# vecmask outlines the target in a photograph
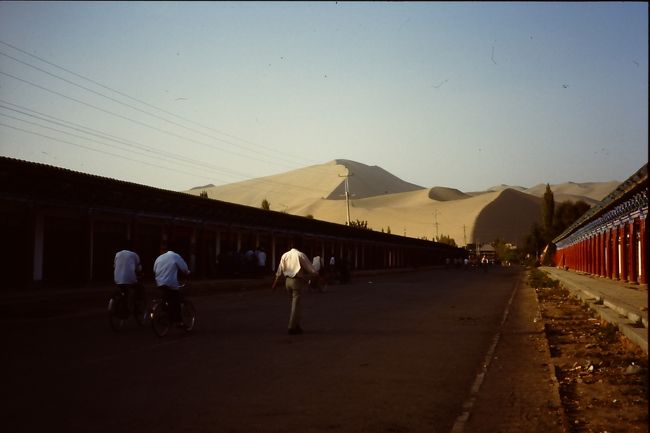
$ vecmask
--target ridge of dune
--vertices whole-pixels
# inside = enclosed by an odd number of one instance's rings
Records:
[[[430,199],[438,201],[446,201],[463,199],[471,197],[457,189],[437,186],[429,189],[428,195]]]
[[[558,196],[564,196],[573,201],[583,199],[590,199],[594,202],[599,202],[606,196],[621,184],[617,181],[610,181],[608,182],[584,182],[580,183],[574,182],[568,182],[557,184],[551,184],[550,187],[554,195],[556,201],[558,201]],[[525,190],[528,193],[537,196],[542,197],[546,189],[546,184],[541,183]]]
[[[299,205],[307,199],[316,200],[323,198],[330,200],[345,200],[345,179],[348,178],[348,185],[351,196],[358,199],[410,191],[424,190],[423,187],[404,181],[378,166],[370,166],[350,160],[339,159],[323,164],[315,165],[278,174],[223,185],[192,188],[188,193],[198,195],[205,191],[209,198],[258,207],[264,199],[271,204],[273,210],[287,210]]]
[[[267,200],[272,210],[340,224],[346,224],[347,210],[345,198],[345,179],[349,183],[351,220],[366,221],[370,229],[411,237],[432,239],[443,234],[453,238],[459,246],[477,241],[492,242],[497,238],[520,245],[533,223],[541,218],[541,199],[547,184],[541,184],[529,189],[501,185],[485,191],[465,192],[452,188],[438,186],[426,188],[404,181],[378,166],[371,166],[345,159],[336,159],[326,163],[302,168],[279,174],[218,186],[209,185],[194,188],[185,192],[196,195],[206,192],[209,198],[261,208],[262,201]],[[591,205],[599,201],[596,197],[604,197],[617,187],[618,183],[569,183],[551,186],[556,202],[584,200]]]

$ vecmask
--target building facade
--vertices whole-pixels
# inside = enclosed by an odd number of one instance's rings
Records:
[[[587,212],[563,233],[553,240],[557,248],[554,259],[557,266],[591,274],[610,279],[635,284],[647,284],[646,263],[646,220],[648,212],[647,183],[647,163],[598,204]]]
[[[172,243],[188,263],[196,278],[239,277],[242,271],[236,260],[246,251],[262,247],[266,252],[269,271],[275,267],[282,253],[289,249],[296,236],[302,237],[305,253],[345,261],[352,270],[402,268],[443,264],[447,257],[464,257],[464,250],[437,243],[350,227],[282,213],[208,199],[184,193],[174,192],[9,158],[0,157],[0,228],[4,245],[0,265],[7,286],[22,286],[38,283],[84,284],[91,281],[112,281],[114,254],[128,240],[142,259],[145,280],[152,278],[152,264],[164,245]]]

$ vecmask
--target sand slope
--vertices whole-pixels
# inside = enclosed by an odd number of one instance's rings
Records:
[[[339,159],[324,164],[311,166],[279,174],[221,186],[207,185],[187,192],[197,195],[205,190],[210,198],[257,207],[266,199],[272,210],[305,216],[310,215],[317,219],[342,224],[346,223],[345,179],[347,175],[351,195],[350,206],[351,220],[367,221],[370,228],[377,231],[389,231],[394,234],[431,239],[442,234],[453,237],[460,246],[478,241],[487,243],[499,239],[521,245],[533,222],[541,220],[541,198],[547,184],[539,184],[532,188],[498,186],[486,191],[465,193],[456,189],[438,186],[429,189],[406,182],[377,166],[370,166],[350,160]],[[591,204],[596,203],[617,187],[620,182],[586,183],[569,183],[551,186],[556,202],[567,200],[583,200]]]

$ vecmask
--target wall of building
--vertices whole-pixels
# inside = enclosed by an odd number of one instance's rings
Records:
[[[647,284],[646,265],[646,220],[648,212],[647,189],[647,164],[626,181],[615,191],[603,200],[603,203],[590,211],[564,233],[553,241],[557,246],[555,261],[557,266],[591,274],[610,279],[636,284]]]
[[[84,284],[90,281],[112,281],[113,256],[128,240],[142,259],[145,280],[152,279],[152,264],[164,245],[172,244],[185,259],[197,278],[244,277],[245,269],[237,265],[237,254],[259,247],[265,248],[269,273],[277,265],[281,254],[291,247],[296,237],[302,237],[305,251],[311,256],[319,253],[328,260],[333,255],[338,261],[345,260],[351,269],[380,269],[440,265],[446,258],[464,257],[464,250],[433,242],[365,230],[168,191],[113,180],[43,165],[0,157],[0,228],[6,247],[2,273],[9,276],[10,287],[42,282],[56,284]]]

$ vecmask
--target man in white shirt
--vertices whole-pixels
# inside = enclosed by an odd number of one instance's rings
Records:
[[[139,256],[135,252],[131,251],[131,247],[130,242],[126,242],[123,249],[117,252],[114,259],[114,281],[116,285],[126,293],[129,306],[133,306],[134,296],[137,301],[143,300],[143,290],[138,277],[142,270],[141,264]]]
[[[300,334],[303,332],[300,326],[301,312],[301,293],[308,285],[309,279],[317,276],[317,272],[306,255],[297,249],[300,245],[300,238],[294,241],[294,247],[282,255],[272,286],[273,291],[275,289],[280,279],[284,276],[286,290],[289,292],[292,299],[290,316],[288,330],[289,335]]]
[[[191,274],[188,266],[182,257],[169,248],[155,260],[153,269],[156,281],[157,287],[163,291],[163,296],[169,301],[171,320],[177,322],[181,322],[180,301],[180,285],[178,281],[178,272],[187,275]]]

